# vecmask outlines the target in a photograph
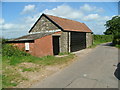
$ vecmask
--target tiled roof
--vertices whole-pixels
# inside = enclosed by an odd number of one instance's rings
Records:
[[[59,26],[66,31],[73,31],[86,32],[93,32],[83,23],[82,23],[72,20],[67,19],[54,16],[50,15],[48,15],[44,14],[51,19],[53,21]]]

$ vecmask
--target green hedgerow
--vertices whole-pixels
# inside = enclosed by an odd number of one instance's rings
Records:
[[[4,44],[3,46],[2,44],[2,55],[5,56],[11,57],[14,56],[28,56],[31,55],[23,51],[21,51],[16,47],[12,45],[8,44]]]

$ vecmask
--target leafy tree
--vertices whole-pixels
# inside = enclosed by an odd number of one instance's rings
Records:
[[[120,45],[120,14],[119,16],[115,16],[110,20],[107,21],[105,25],[107,29],[106,30],[104,33],[106,35],[113,35],[113,44],[116,45]]]
[[[114,16],[112,19],[107,21],[105,25],[107,29],[106,30],[104,33],[106,35],[110,35],[111,34],[115,35],[119,33],[120,33],[120,16]]]

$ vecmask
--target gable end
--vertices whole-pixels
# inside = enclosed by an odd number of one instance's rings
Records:
[[[30,30],[29,33],[43,32],[47,32],[52,31],[53,33],[55,29],[56,32],[56,30],[61,31],[59,30],[64,30],[62,28],[53,21],[48,17],[44,14],[42,14],[39,19],[38,19]]]

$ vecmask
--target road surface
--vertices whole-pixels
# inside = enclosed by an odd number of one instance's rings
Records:
[[[64,69],[46,78],[41,82],[37,83],[37,84],[32,86],[31,88],[118,88],[118,80],[114,77],[113,73],[114,73],[116,67],[113,65],[116,65],[118,61],[118,49],[114,47],[109,46],[109,44],[101,44],[92,50],[89,54],[82,58],[80,58],[70,65]],[[79,58],[79,53],[77,53],[77,54]]]

